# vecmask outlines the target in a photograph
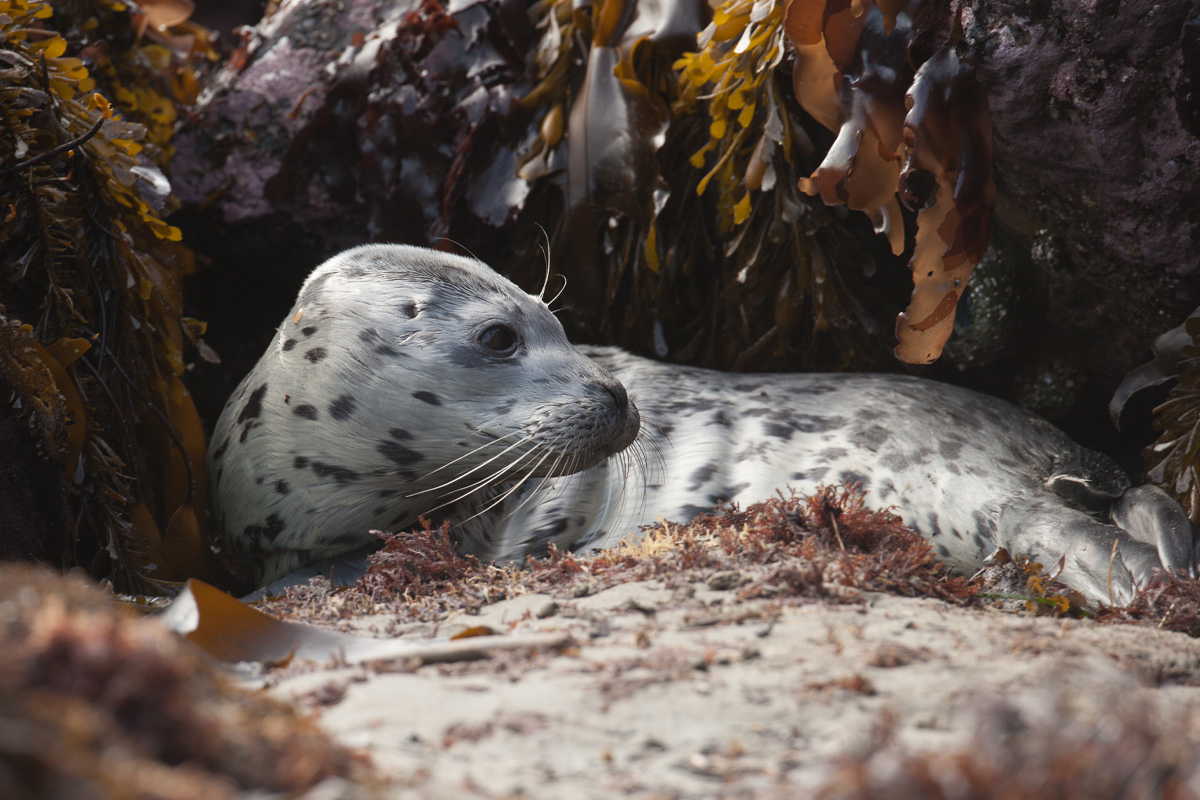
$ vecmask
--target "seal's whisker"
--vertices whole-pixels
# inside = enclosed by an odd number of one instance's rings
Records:
[[[435,507],[430,511],[435,511],[452,504],[462,501],[475,492],[487,487],[499,484],[504,475],[517,469],[525,459],[537,452],[537,448],[532,448],[520,454],[509,464],[494,471],[468,487],[459,495]],[[458,487],[455,491],[459,491],[463,487]]]
[[[572,441],[570,449],[559,452],[554,462],[546,472],[539,484],[532,490],[527,498],[515,509],[508,516],[517,511],[545,488],[548,482],[555,478],[569,476],[575,474],[575,467],[579,457],[575,447],[576,442]],[[570,457],[571,461],[568,468],[560,473],[559,468],[564,459]],[[550,444],[550,448],[557,444],[562,435]]]
[[[576,433],[567,449],[559,451],[554,461],[537,486],[529,492],[525,499],[516,507],[503,517],[502,521],[510,518],[534,498],[538,496],[550,480],[555,478],[573,475],[576,471],[574,468],[579,459],[579,455],[576,447],[578,437]],[[549,452],[553,452],[554,448],[566,434],[560,434],[546,446]],[[571,461],[568,469],[561,472],[557,471],[564,459],[569,457]],[[542,464],[543,458],[534,468],[522,483]]]
[[[546,241],[546,245],[543,249],[540,244],[538,249],[542,251],[545,259],[545,276],[543,286],[539,292],[538,299],[544,302],[545,292],[551,275],[550,242],[547,234],[544,228],[539,224],[538,226],[541,230]]]
[[[490,433],[494,438],[458,457],[430,471],[425,475],[431,475],[452,466],[457,463],[489,447],[496,445],[513,436],[524,433],[523,429],[518,429],[502,436],[496,437]]]
[[[556,295],[549,301],[545,304],[548,306],[556,302],[565,290],[567,286],[568,281],[566,276],[562,275],[563,282],[562,286]]]
[[[448,487],[487,466],[513,449],[533,440],[533,435],[527,435],[522,439],[513,443],[487,460],[469,470],[461,473],[447,481],[437,486],[411,493],[408,497],[414,497],[419,495],[437,491]],[[493,476],[487,476],[471,486],[476,487],[493,481]]]
[[[476,486],[457,496],[443,502],[426,510],[422,515],[426,516],[449,506],[452,506],[466,500],[477,492],[495,487],[500,484],[494,483],[490,483],[484,486]],[[455,524],[460,525],[472,519],[478,515],[473,515]]]
[[[504,501],[515,492],[530,479],[541,465],[549,456],[553,455],[553,449],[547,448],[545,453],[520,480],[516,481],[512,486],[507,489],[485,507],[463,521],[464,524],[488,512]]]

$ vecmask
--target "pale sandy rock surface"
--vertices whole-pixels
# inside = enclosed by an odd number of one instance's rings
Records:
[[[1200,701],[1200,644],[1184,635],[1144,628],[958,608],[939,602],[873,594],[846,605],[738,598],[735,590],[714,590],[700,582],[668,589],[657,582],[622,584],[586,597],[526,595],[440,622],[400,625],[406,637],[445,636],[478,624],[506,633],[567,631],[577,645],[562,652],[512,653],[475,663],[400,668],[335,667],[312,672],[295,667],[273,679],[272,694],[314,709],[324,728],[342,743],[368,750],[402,797],[666,798],[801,797],[826,782],[843,759],[878,748],[890,729],[890,752],[949,752],[964,749],[981,728],[1003,718],[1013,731],[1037,730],[1067,739],[1104,737],[1120,719],[1136,719],[1194,747]],[[397,628],[388,618],[374,615],[351,623],[364,631]]]

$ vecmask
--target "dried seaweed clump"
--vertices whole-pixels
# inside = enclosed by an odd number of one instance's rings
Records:
[[[1089,718],[1077,710],[1079,704],[1064,696],[1050,700],[1049,708],[1035,717],[999,700],[988,701],[977,714],[969,743],[930,753],[905,753],[899,745],[890,742],[892,723],[885,719],[867,756],[849,758],[814,796],[820,800],[901,800],[906,798],[996,800],[1112,800],[1132,798],[1194,799],[1200,753],[1192,732],[1178,721],[1166,721],[1146,705],[1117,696],[1088,705],[1100,709]]]
[[[57,474],[38,477],[21,489],[0,488],[0,505],[26,507],[26,495],[64,499],[68,512],[48,530],[15,530],[0,557],[41,559],[90,567],[96,576],[110,576],[121,590],[139,593],[166,592],[166,583],[203,570],[207,552],[202,545],[204,440],[198,416],[183,382],[185,342],[201,334],[203,325],[181,317],[180,279],[193,267],[191,253],[180,244],[180,231],[162,220],[171,207],[170,188],[160,169],[170,154],[167,142],[178,108],[194,99],[199,65],[213,55],[206,31],[186,26],[181,42],[172,32],[139,31],[134,7],[118,1],[97,3],[6,0],[0,3],[0,252],[0,379],[4,390],[0,421],[23,421],[5,428],[15,447],[31,439],[41,460],[55,465]],[[35,547],[38,539],[52,540],[53,547]]]
[[[741,597],[803,597],[844,602],[860,601],[859,590],[941,598],[953,603],[967,603],[973,591],[965,578],[951,576],[925,539],[888,512],[866,509],[861,493],[850,487],[826,488],[810,497],[777,498],[742,509],[727,509],[698,517],[684,526],[667,523],[647,527],[640,538],[624,540],[616,548],[584,555],[552,550],[545,559],[531,559],[521,567],[486,565],[458,556],[448,530],[426,526],[400,535],[385,534],[386,547],[371,558],[369,570],[354,588],[338,592],[334,601],[327,586],[290,588],[285,598],[262,604],[265,610],[288,615],[302,609],[306,617],[337,621],[345,609],[394,614],[403,619],[437,619],[448,611],[474,608],[532,592],[564,593],[584,588],[589,592],[629,581],[661,580],[671,583],[702,581],[720,571],[743,570],[758,576],[740,591]]]
[[[7,798],[233,798],[250,789],[298,794],[332,777],[369,782],[369,765],[333,743],[314,724],[283,705],[236,688],[202,654],[150,620],[122,615],[107,597],[80,582],[26,566],[4,565],[0,567],[0,732],[0,796]]]
[[[367,571],[356,587],[375,599],[399,596],[411,597],[436,593],[480,570],[480,564],[476,558],[459,554],[450,535],[449,522],[436,529],[427,519],[422,519],[422,527],[403,534],[380,533],[385,546],[369,557]]]
[[[895,255],[904,251],[904,238],[896,191],[910,204],[926,201],[924,183],[933,178],[937,191],[932,203],[919,209],[915,248],[911,263],[915,286],[909,307],[896,320],[897,357],[912,364],[936,361],[953,329],[955,308],[972,270],[986,250],[995,191],[992,177],[990,123],[986,99],[971,67],[956,51],[957,35],[912,72],[909,65],[918,59],[912,46],[933,14],[928,4],[839,0],[786,0],[782,21],[797,54],[792,78],[796,99],[815,118],[838,136],[818,170],[799,184],[804,191],[832,204],[844,204],[869,214],[877,230],[887,235]]]
[[[1116,622],[1152,625],[1157,628],[1180,632],[1194,638],[1200,638],[1200,584],[1195,580],[1163,574],[1152,579],[1147,585],[1139,590],[1131,603],[1124,608],[1100,608],[1096,614],[1097,620],[1103,622]]]

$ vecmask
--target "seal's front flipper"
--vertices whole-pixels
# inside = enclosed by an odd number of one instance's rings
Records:
[[[1181,506],[1161,489],[1155,486],[1145,485],[1128,489],[1113,503],[1111,511],[1113,522],[1139,541],[1154,545],[1157,549],[1162,566],[1172,573],[1183,570],[1191,577],[1196,577],[1196,548],[1194,527]]]
[[[1012,553],[1030,556],[1045,565],[1054,565],[1061,559],[1064,565],[1059,579],[1095,604],[1123,606],[1132,601],[1136,587],[1144,585],[1155,569],[1162,568],[1155,546],[1137,540],[1121,528],[1099,522],[1084,512],[1064,505],[1056,497],[1014,499],[1001,510],[996,534],[997,544]]]

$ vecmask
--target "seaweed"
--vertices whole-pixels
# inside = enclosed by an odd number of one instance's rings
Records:
[[[58,475],[45,479],[38,493],[65,496],[70,512],[57,534],[67,541],[48,556],[62,566],[82,565],[127,592],[170,593],[170,582],[215,568],[201,537],[204,516],[203,431],[183,379],[186,346],[203,332],[203,324],[183,318],[180,279],[193,268],[192,253],[180,243],[181,231],[162,219],[171,209],[170,188],[160,169],[170,157],[169,139],[178,109],[195,99],[202,64],[215,57],[207,31],[195,26],[153,31],[127,4],[14,0],[0,3],[0,207],[6,215],[0,230],[0,261],[5,281],[0,294],[0,380],[10,392],[4,414],[24,420],[40,458],[57,465]]]
[[[835,773],[811,795],[822,800],[899,800],[903,798],[1027,798],[1031,800],[1152,797],[1180,800],[1194,797],[1197,752],[1184,721],[1161,713],[1150,704],[1113,693],[1083,708],[1064,686],[1047,697],[1044,707],[1031,710],[1003,698],[987,698],[977,703],[968,741],[923,752],[906,752],[899,742],[894,717],[882,715],[868,747],[840,759]]]
[[[915,54],[944,19],[944,10],[916,2],[901,6],[812,0],[726,0],[713,5],[713,18],[698,36],[695,52],[685,52],[670,66],[678,80],[665,80],[661,43],[641,32],[662,30],[661,8],[654,6],[639,29],[642,7],[614,0],[587,13],[584,6],[566,13],[562,4],[547,6],[538,56],[542,81],[522,102],[547,109],[522,173],[530,181],[553,170],[552,152],[565,151],[564,220],[552,237],[553,252],[572,254],[563,274],[587,296],[604,300],[584,315],[610,337],[637,328],[660,356],[739,369],[799,351],[802,363],[829,362],[812,350],[818,334],[830,332],[841,365],[861,356],[877,327],[843,274],[850,264],[829,225],[797,191],[865,212],[897,257],[906,249],[900,200],[918,208],[916,245],[911,264],[915,285],[910,306],[897,320],[897,358],[918,364],[935,361],[953,328],[955,307],[974,265],[987,249],[993,194],[988,106],[969,62],[958,55],[958,33],[923,61]],[[838,136],[812,175],[797,174],[816,149],[792,114],[796,102]],[[570,58],[580,59],[575,30],[592,38],[581,88],[572,95]],[[735,342],[719,334],[732,322],[742,328]],[[790,58],[792,92],[780,91]],[[710,201],[696,204],[690,194],[704,196],[712,185],[716,189]],[[708,297],[694,297],[706,287],[700,277],[717,283]],[[678,168],[684,157],[700,175],[691,177]]]
[[[1145,450],[1147,479],[1162,488],[1179,501],[1194,523],[1200,523],[1200,365],[1194,364],[1180,375],[1178,383],[1172,388],[1165,402],[1155,409],[1155,427],[1159,432],[1158,440]],[[1192,354],[1200,354],[1200,318],[1192,317],[1188,327],[1195,335],[1191,349]]]
[[[957,21],[949,41],[922,62],[914,43],[922,42],[937,16],[925,2],[887,3],[811,0],[789,0],[784,5],[785,28],[797,54],[792,79],[797,100],[816,119],[839,136],[820,167],[799,185],[806,192],[868,213],[878,232],[886,234],[896,256],[903,252],[904,236],[896,191],[910,205],[919,207],[915,250],[910,263],[915,286],[909,307],[896,319],[897,357],[909,363],[932,363],[953,331],[955,308],[973,268],[987,250],[995,188],[992,179],[991,129],[987,102],[969,61],[961,58],[956,48],[962,35]]]
[[[85,797],[100,798],[234,798],[254,789],[296,796],[333,776],[357,783],[351,797],[377,797],[379,784],[365,759],[337,746],[311,721],[280,702],[240,688],[203,653],[153,621],[123,613],[107,595],[77,578],[60,577],[45,569],[0,564],[0,727],[0,794],[7,798]]]
[[[335,592],[326,581],[287,589],[284,596],[261,603],[267,613],[302,614],[308,619],[338,621],[352,614],[387,614],[396,619],[437,619],[454,610],[470,610],[533,591],[582,596],[622,582],[660,580],[670,586],[706,580],[712,588],[737,589],[738,598],[792,598],[839,603],[864,602],[863,592],[888,592],[905,596],[936,597],[957,605],[971,603],[974,589],[965,577],[951,575],[924,537],[905,527],[893,513],[866,509],[861,492],[853,486],[826,487],[811,496],[789,495],[740,509],[726,507],[682,525],[664,522],[648,526],[613,549],[585,554],[549,550],[547,557],[507,566],[484,564],[458,555],[448,529],[428,525],[402,534],[380,534],[386,546],[371,557],[369,569],[354,587]]]

